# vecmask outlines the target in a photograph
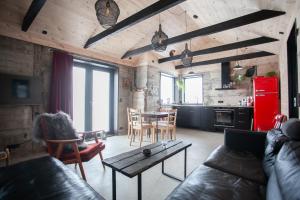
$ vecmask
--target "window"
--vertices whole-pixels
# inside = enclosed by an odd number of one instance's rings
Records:
[[[184,102],[187,103],[191,103],[202,104],[203,102],[203,92],[202,77],[200,76],[193,76],[195,77],[190,77],[184,78],[184,88],[185,86],[184,93]]]
[[[160,86],[160,94],[161,104],[169,104],[174,102],[174,77],[171,76],[167,74],[161,73]]]

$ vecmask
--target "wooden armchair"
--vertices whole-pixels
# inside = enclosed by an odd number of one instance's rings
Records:
[[[78,163],[80,170],[83,179],[86,180],[86,178],[82,163],[83,162],[87,162],[92,159],[92,158],[98,154],[100,155],[101,162],[103,160],[102,151],[105,147],[105,144],[99,141],[97,137],[97,133],[101,131],[80,132],[79,134],[80,138],[75,139],[61,140],[53,140],[49,139],[48,134],[48,129],[47,124],[44,118],[41,118],[41,131],[42,129],[44,139],[47,145],[47,149],[49,154],[54,157],[55,157],[63,162],[63,163],[68,164],[75,164],[75,168]],[[87,148],[83,149],[84,150],[79,150],[78,146],[78,142],[82,141],[85,139],[86,135],[92,135],[95,139],[95,143],[91,144],[88,145]],[[67,144],[71,145],[72,149],[72,152],[64,152],[64,148]],[[105,168],[103,164],[102,162],[103,169],[104,168]]]

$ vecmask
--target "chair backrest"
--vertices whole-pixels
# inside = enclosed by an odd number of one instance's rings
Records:
[[[274,119],[275,120],[274,127],[276,129],[277,129],[281,128],[282,124],[287,121],[287,116],[286,115],[278,114],[277,114]]]
[[[48,126],[46,120],[44,116],[41,116],[40,121],[40,129],[42,133],[43,137],[44,140],[47,146],[47,151],[50,155],[54,155],[55,151],[57,147],[57,145],[51,144],[50,145],[47,141],[49,138],[49,131]]]
[[[130,109],[132,108],[127,107],[127,116],[128,122],[131,122]]]
[[[171,124],[175,126],[176,126],[177,114],[177,109],[170,109],[168,110],[169,116],[169,121],[168,119],[169,123],[170,124]]]
[[[142,119],[141,110],[130,108],[129,109],[129,117],[130,121],[134,127],[136,125],[141,125],[142,123]]]

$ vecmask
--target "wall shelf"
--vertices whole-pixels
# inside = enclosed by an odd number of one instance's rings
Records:
[[[215,88],[215,90],[236,90],[238,88]]]

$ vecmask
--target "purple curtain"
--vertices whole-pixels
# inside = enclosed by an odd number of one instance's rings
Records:
[[[72,85],[72,74],[73,62],[73,58],[72,56],[65,53],[55,51],[53,54],[53,62],[51,82],[50,84],[51,86],[50,92],[49,111],[51,113],[55,113],[59,111],[62,111],[68,114],[72,117],[73,117],[73,108]]]

